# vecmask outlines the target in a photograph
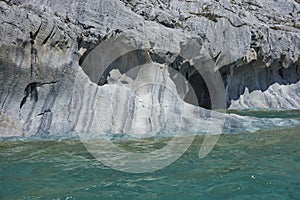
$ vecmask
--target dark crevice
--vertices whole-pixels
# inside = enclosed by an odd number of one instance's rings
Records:
[[[40,31],[42,26],[42,21],[38,29],[34,34],[31,32],[30,33],[30,38],[32,42],[34,42],[37,36]]]
[[[52,31],[50,33],[44,40],[42,44],[45,45],[50,38],[51,38],[53,33],[54,33],[55,27],[53,27]]]
[[[243,23],[238,25],[234,24],[228,17],[225,17],[233,27],[239,28],[240,27],[247,26],[247,23]]]
[[[207,19],[212,21],[216,23],[217,21],[218,23],[218,19],[223,17],[221,16],[213,13],[207,12],[197,13],[193,12],[189,12],[189,14],[197,16],[201,16],[207,18]]]
[[[38,114],[37,116],[41,116],[47,113],[51,112],[51,113],[53,112],[49,109],[48,109],[44,111],[43,112]]]
[[[57,83],[57,81],[53,81],[51,82],[44,83],[38,82],[33,82],[27,85],[24,91],[24,95],[25,95],[22,100],[20,104],[20,109],[22,109],[22,108],[26,102],[28,97],[30,97],[31,102],[33,99],[36,103],[38,100],[38,93],[37,88],[40,87],[45,86],[43,85],[53,84]]]
[[[30,36],[31,50],[30,68],[30,81],[33,82],[35,81],[36,73],[36,72],[37,56],[38,52],[36,48],[35,47],[35,40],[37,36],[40,31],[42,26],[42,21],[39,27],[35,33],[30,32]]]
[[[92,25],[88,25],[81,22],[77,20],[78,25],[79,25],[85,30],[92,29],[90,28],[94,28],[96,27]]]
[[[19,27],[13,23],[11,22],[4,21],[0,24],[8,24],[13,26],[19,29]]]

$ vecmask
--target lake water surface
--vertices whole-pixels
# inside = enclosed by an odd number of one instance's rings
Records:
[[[152,173],[134,174],[116,171],[100,163],[89,153],[78,139],[59,139],[55,138],[39,139],[2,139],[0,143],[0,199],[132,199],[261,199],[300,199],[300,126],[295,125],[291,127],[270,128],[252,133],[223,134],[214,148],[203,160],[198,157],[199,150],[204,136],[197,136],[188,151],[179,159],[167,167]],[[165,138],[160,140],[148,139],[133,141],[124,140],[114,142],[119,146],[129,151],[150,151],[164,145],[167,139]],[[243,115],[248,115],[263,118],[276,118],[300,120],[300,111],[231,111]]]

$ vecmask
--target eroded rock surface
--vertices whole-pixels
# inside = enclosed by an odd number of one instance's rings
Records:
[[[146,0],[140,1],[130,0],[77,0],[73,1],[65,0],[0,0],[0,84],[0,128],[2,136],[46,134],[59,134],[76,129],[88,131],[95,119],[94,108],[91,103],[96,93],[113,86],[106,85],[107,71],[104,80],[97,80],[91,75],[98,73],[91,73],[81,82],[80,89],[85,88],[84,93],[77,91],[74,86],[79,75],[85,77],[86,69],[81,70],[81,65],[96,46],[113,38],[125,37],[124,43],[145,50],[145,52],[133,52],[116,60],[108,69],[119,68],[122,74],[130,69],[131,65],[144,64],[151,61],[166,65],[180,72],[192,86],[198,97],[198,102],[193,102],[208,109],[212,106],[205,82],[192,65],[199,63],[209,69],[220,72],[226,89],[226,104],[232,108],[249,108],[253,107],[274,108],[299,108],[300,96],[299,89],[300,69],[299,64],[300,48],[300,3],[294,0],[269,0],[265,1],[247,0],[192,1],[170,0]],[[107,103],[98,105],[101,109],[106,108]],[[112,100],[102,92],[107,102]],[[78,97],[86,100],[79,103]],[[110,118],[100,120],[109,122]],[[279,91],[278,95],[274,95],[274,91]],[[112,125],[107,125],[108,131]],[[119,89],[126,86],[118,86]]]

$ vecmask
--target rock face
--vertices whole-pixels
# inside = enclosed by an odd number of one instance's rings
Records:
[[[120,95],[126,95],[130,84],[135,82],[136,74],[130,78],[122,75],[130,70],[133,66],[141,65],[151,62],[174,69],[184,76],[197,95],[197,102],[185,101],[207,108],[214,107],[208,84],[194,65],[205,66],[206,69],[220,73],[226,90],[226,105],[231,108],[249,108],[253,107],[272,108],[300,108],[299,80],[300,76],[299,58],[300,54],[300,6],[297,0],[270,0],[264,1],[248,0],[190,1],[168,0],[146,0],[140,1],[130,0],[72,0],[43,0],[39,1],[29,0],[0,0],[0,6],[0,120],[0,128],[1,136],[47,134],[58,134],[73,130],[90,131],[95,120],[100,120],[108,131],[116,131],[107,110],[107,103],[125,101],[121,99],[112,100],[110,94],[116,89]],[[103,76],[84,64],[93,50],[101,44],[115,38],[122,38],[123,43],[136,50],[123,55],[103,49],[108,57],[99,57],[99,65],[105,63]],[[143,120],[144,122],[134,121],[142,127],[146,125],[145,129],[159,127],[158,120],[140,117],[135,116],[146,112],[141,105],[135,105],[130,109],[137,111],[132,120]],[[122,124],[125,128],[129,122],[124,123],[125,108],[117,108]],[[176,78],[175,74],[164,72],[165,80],[169,77],[174,81]],[[161,101],[172,106],[179,99],[170,99]],[[198,108],[194,107],[177,112],[197,112]],[[116,73],[109,78],[110,70],[119,68],[120,74]],[[94,111],[102,113],[101,119],[96,119]],[[132,131],[138,128],[129,125],[125,130]],[[198,117],[207,112],[203,108]],[[110,63],[104,61],[113,58],[114,62]],[[102,101],[94,101],[97,95]],[[119,81],[122,76],[127,80]],[[157,74],[156,80],[162,80]],[[161,91],[158,96],[165,91]]]
[[[240,96],[238,100],[231,102],[230,108],[236,109],[259,108],[265,108],[265,109],[270,107],[280,109],[294,109],[300,107],[300,101],[298,101],[300,92],[300,82],[298,81],[297,83],[288,85],[281,85],[277,83],[271,85],[268,89],[263,92],[256,90],[250,93],[249,92],[248,88],[246,88],[245,93]]]

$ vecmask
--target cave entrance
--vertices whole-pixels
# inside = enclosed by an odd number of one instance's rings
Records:
[[[210,109],[212,108],[212,105],[210,96],[208,88],[205,82],[200,73],[195,73],[188,78],[188,81],[189,85],[191,88],[188,92],[184,100],[186,102],[203,108]],[[192,91],[194,92],[197,97],[198,102],[193,102],[190,97]]]
[[[143,65],[150,62],[155,62],[161,64],[165,64],[169,66],[170,77],[173,81],[177,88],[183,88],[182,85],[177,85],[176,76],[172,71],[175,70],[183,76],[186,81],[186,88],[188,88],[185,92],[183,100],[187,103],[207,109],[211,109],[212,107],[211,99],[208,88],[203,78],[199,72],[192,66],[184,62],[184,58],[178,55],[173,62],[166,62],[167,59],[160,56],[154,53],[150,53],[149,51],[145,50],[135,50],[118,57],[110,65],[106,67],[104,71],[100,76],[101,76],[100,80],[96,82],[90,77],[92,81],[101,86],[106,84],[109,77],[110,72],[114,69],[119,69],[120,73],[125,74],[132,79],[135,79],[137,74],[137,70],[130,70],[136,66]],[[90,69],[86,69],[83,65],[82,67],[88,76],[89,76]],[[166,56],[171,57],[171,53],[167,52]],[[83,60],[80,62],[83,63]],[[195,95],[197,98],[196,100]],[[91,75],[94,76],[94,74]]]

